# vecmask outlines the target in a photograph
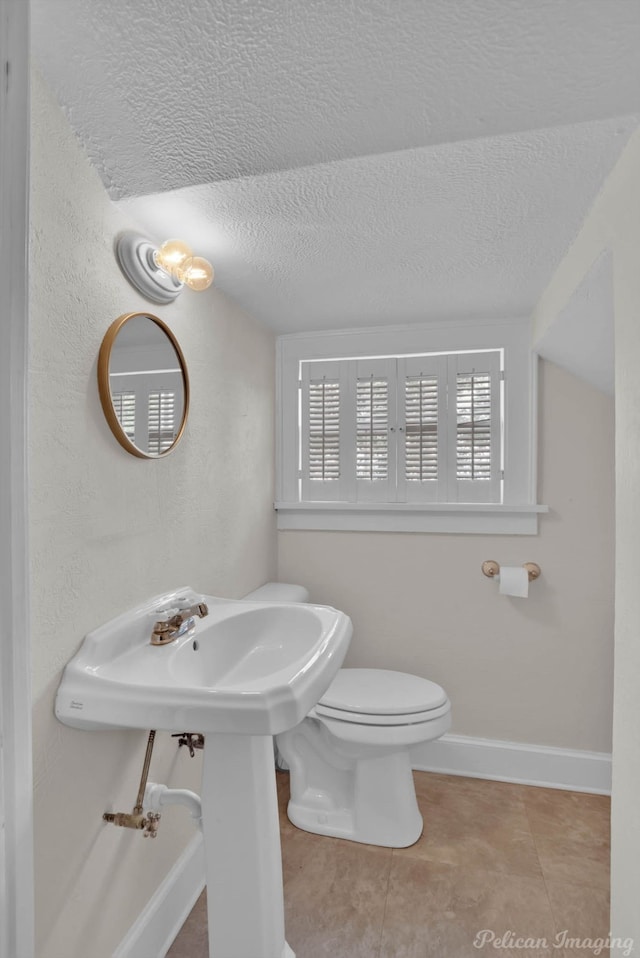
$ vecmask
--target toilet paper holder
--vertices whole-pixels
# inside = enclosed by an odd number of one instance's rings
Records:
[[[485,576],[492,578],[500,574],[500,564],[494,560],[485,560],[482,564],[482,571]],[[523,566],[527,571],[529,581],[533,581],[541,575],[541,568],[536,562],[524,562]]]

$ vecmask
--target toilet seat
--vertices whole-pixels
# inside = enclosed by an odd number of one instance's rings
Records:
[[[315,716],[358,725],[392,726],[421,724],[438,718],[449,711],[450,703],[444,690],[435,683],[417,676],[395,671],[372,669],[341,669],[327,691],[312,711]]]

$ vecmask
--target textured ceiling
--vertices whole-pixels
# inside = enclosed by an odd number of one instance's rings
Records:
[[[218,285],[256,315],[280,330],[413,321],[451,315],[488,316],[530,312],[640,114],[640,2],[634,0],[294,0],[135,0],[32,0],[34,57],[114,199],[162,193],[125,204],[159,240],[177,232],[215,261]]]
[[[280,331],[418,322],[435,318],[480,318],[520,316],[529,313],[580,225],[587,204],[592,200],[636,121],[618,119],[361,158],[180,190],[164,197],[148,196],[121,203],[154,238],[187,233],[195,248],[216,263],[217,284],[256,315]]]

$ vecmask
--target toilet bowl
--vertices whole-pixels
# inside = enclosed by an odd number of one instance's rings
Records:
[[[290,797],[287,814],[293,824],[310,832],[381,846],[405,847],[417,841],[424,828],[416,799],[410,757],[410,747],[441,737],[451,726],[451,706],[445,691],[434,682],[402,672],[357,668],[340,670],[319,702],[298,726],[276,736],[277,747],[290,769]],[[308,601],[308,593],[303,587],[269,582],[245,598],[263,601]]]

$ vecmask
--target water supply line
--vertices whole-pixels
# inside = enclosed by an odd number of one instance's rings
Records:
[[[156,838],[161,815],[156,811],[149,811],[145,817],[143,812],[145,792],[153,749],[156,731],[152,729],[149,733],[141,777],[135,806],[131,813],[117,812],[119,813],[105,812],[102,817],[104,821],[119,826],[143,831],[144,837]]]

